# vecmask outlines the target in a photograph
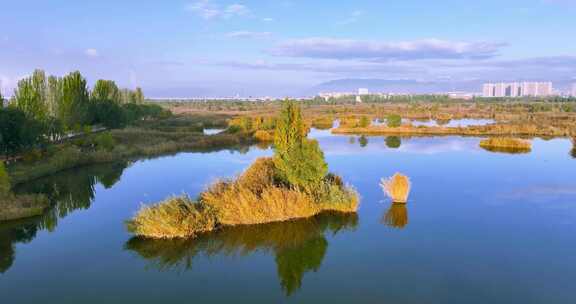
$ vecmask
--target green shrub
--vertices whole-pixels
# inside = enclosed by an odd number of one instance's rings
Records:
[[[359,123],[359,127],[361,128],[365,128],[369,126],[370,126],[371,123],[368,117],[366,116],[362,116]]]
[[[23,154],[23,161],[29,163],[35,162],[41,159],[42,157],[42,152],[38,149],[32,149]]]
[[[6,170],[4,163],[0,160],[0,195],[4,195],[8,193],[9,193],[11,187],[10,182],[10,178]]]
[[[401,120],[402,122],[401,116],[400,116],[396,114],[391,114],[386,117],[387,125],[387,126],[393,128],[402,126],[401,125]]]
[[[103,149],[107,151],[111,151],[115,148],[116,143],[111,133],[107,132],[100,134],[96,136],[94,140],[96,144],[96,145],[99,149]]]

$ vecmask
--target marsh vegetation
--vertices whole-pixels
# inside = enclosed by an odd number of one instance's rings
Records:
[[[383,178],[380,184],[385,194],[391,199],[393,203],[407,203],[411,188],[411,184],[410,179],[406,176],[399,173],[395,173],[392,177],[388,178]]]
[[[342,212],[347,213],[356,211],[358,204],[358,197],[354,190],[345,185],[340,177],[328,173],[328,169],[323,154],[316,141],[307,139],[307,129],[304,124],[299,106],[293,102],[286,101],[282,111],[276,122],[274,145],[274,157],[257,159],[242,175],[234,179],[218,181],[200,194],[197,201],[193,201],[186,197],[171,198],[154,206],[142,208],[127,224],[128,230],[138,236],[156,238],[194,237],[200,233],[211,231],[225,226],[249,225],[285,221],[293,219],[310,217],[326,211]]]

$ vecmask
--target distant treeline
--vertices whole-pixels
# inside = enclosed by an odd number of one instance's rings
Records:
[[[96,125],[108,128],[119,128],[138,120],[169,114],[158,105],[144,103],[144,95],[140,87],[133,91],[128,89],[120,89],[112,80],[98,80],[91,91],[88,87],[85,79],[78,70],[63,77],[47,76],[43,70],[36,70],[31,76],[19,81],[13,95],[9,101],[8,106],[4,107],[4,99],[0,96],[2,103],[0,110],[0,155],[14,155],[32,148],[42,147],[51,142],[59,141],[72,134],[83,132]]]

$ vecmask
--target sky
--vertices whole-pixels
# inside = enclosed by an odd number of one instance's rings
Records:
[[[337,80],[356,80],[360,86],[363,80],[402,81],[416,86],[423,83],[431,90],[449,87],[455,90],[479,91],[482,81],[550,80],[561,89],[576,81],[576,0],[490,0],[474,1],[386,0],[322,1],[300,0],[277,1],[203,0],[179,1],[126,0],[122,1],[0,0],[0,81],[3,95],[11,95],[18,80],[40,67],[48,73],[60,76],[79,69],[92,85],[98,79],[112,79],[123,87],[142,87],[148,97],[295,96],[314,94],[326,83]]]

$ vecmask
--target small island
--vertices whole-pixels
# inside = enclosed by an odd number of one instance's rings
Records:
[[[355,190],[345,185],[340,177],[328,172],[328,168],[318,142],[307,138],[308,129],[303,120],[300,107],[294,102],[284,101],[274,134],[274,156],[270,158],[260,158],[240,176],[233,180],[218,181],[201,194],[196,201],[186,196],[170,198],[156,205],[143,207],[127,224],[128,230],[137,236],[149,238],[186,238],[228,226],[259,224],[284,221],[300,218],[307,218],[326,212],[353,213],[357,211],[359,200]]]

